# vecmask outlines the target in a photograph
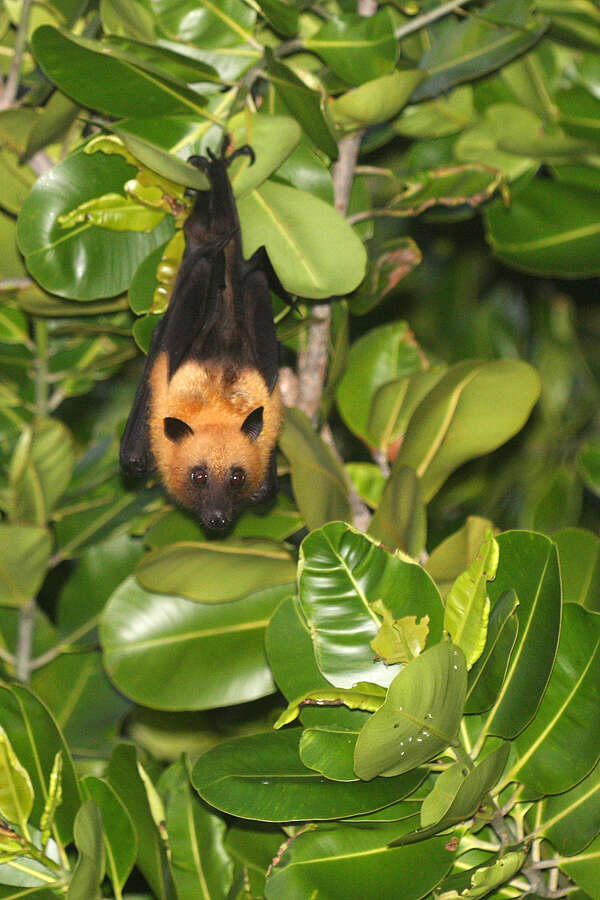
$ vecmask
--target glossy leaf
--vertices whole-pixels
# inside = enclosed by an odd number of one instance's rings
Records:
[[[306,536],[301,546],[298,572],[300,601],[309,626],[317,663],[324,676],[334,685],[349,688],[359,681],[371,681],[387,687],[398,670],[375,661],[369,642],[375,637],[381,623],[371,605],[381,598],[396,620],[408,615],[429,616],[431,645],[441,639],[441,600],[435,587],[421,567],[387,552],[365,536],[343,523],[332,523]]]
[[[538,818],[535,825],[536,831],[548,838],[559,854],[563,856],[574,856],[583,850],[600,832],[600,765],[596,764],[589,775],[569,790],[543,799],[538,808]]]
[[[79,856],[69,886],[66,896],[68,900],[101,900],[102,894],[100,887],[104,877],[105,859],[105,850],[103,840],[102,819],[99,807],[94,800],[88,800],[82,805],[77,814],[74,825],[74,838]]]
[[[328,781],[318,773],[304,766],[297,753],[301,729],[290,729],[227,741],[210,750],[198,759],[192,774],[192,783],[204,800],[222,811],[244,818],[275,822],[330,819],[359,814],[386,806],[412,792],[422,777],[419,773],[410,773],[394,779],[376,780],[366,783]]]
[[[137,836],[129,814],[118,795],[106,780],[93,776],[86,776],[81,783],[84,796],[95,801],[102,815],[107,873],[113,885],[117,885],[122,889],[135,863],[137,848]]]
[[[379,709],[385,699],[386,692],[384,687],[368,682],[359,682],[351,688],[337,688],[332,686],[315,688],[299,696],[290,703],[274,724],[274,728],[279,728],[293,721],[299,714],[302,707],[315,706],[344,706],[350,709],[358,709],[373,712]]]
[[[330,521],[338,519],[351,520],[352,511],[348,495],[348,488],[343,468],[330,449],[318,435],[306,414],[297,408],[289,407],[286,411],[283,429],[280,438],[280,446],[291,465],[291,475],[294,497],[305,522],[309,528],[317,528]]]
[[[572,879],[578,887],[594,900],[600,899],[600,883],[598,879],[598,855],[600,851],[600,837],[598,837],[572,859],[567,858],[560,861],[560,867],[563,872]]]
[[[354,749],[360,726],[354,731],[338,726],[315,726],[311,728],[305,728],[300,739],[299,750],[300,759],[309,768],[321,773],[330,780],[347,782],[352,781],[359,781],[353,770]]]
[[[389,847],[390,842],[402,829],[402,822],[387,825],[371,826],[334,825],[318,826],[315,830],[298,835],[290,844],[267,878],[266,891],[267,900],[304,900],[311,896],[336,896],[331,891],[333,885],[344,885],[347,892],[349,885],[360,885],[361,900],[378,900],[382,897],[394,897],[398,900],[416,900],[428,894],[443,878],[452,863],[453,853],[446,847],[447,837],[434,838],[411,847]]]
[[[299,699],[311,692],[323,693],[335,701],[342,689],[333,687],[324,677],[317,666],[309,630],[297,598],[289,597],[282,601],[270,620],[265,637],[267,655],[276,683],[292,707]],[[309,704],[299,709],[301,721],[306,725],[334,724],[353,729],[366,721],[367,714],[336,703],[335,706]]]
[[[507,761],[510,747],[509,743],[504,743],[480,762],[470,771],[461,763],[454,764],[439,775],[433,790],[424,800],[421,809],[421,828],[433,825],[449,824],[453,821],[462,821],[472,816],[500,778]]]
[[[154,822],[150,808],[146,791],[139,773],[136,748],[132,745],[121,744],[113,752],[106,771],[106,779],[125,807],[135,825],[138,840],[137,847],[137,864],[151,888],[157,900],[174,900],[175,894],[172,885],[165,845]]]
[[[66,844],[71,841],[74,816],[80,804],[80,796],[69,751],[51,715],[42,703],[27,688],[15,684],[10,687],[0,685],[0,717],[17,759],[29,775],[34,797],[31,818],[32,824],[39,824],[42,818],[47,797],[56,754],[60,752],[63,758],[62,783],[63,799],[55,814],[52,834]]]
[[[50,534],[45,528],[31,525],[13,525],[2,522],[0,526],[0,604],[7,606],[21,606],[36,595],[46,574],[52,544]]]
[[[576,602],[593,611],[600,611],[600,539],[590,531],[582,528],[565,528],[553,535],[558,551],[564,602]]]
[[[189,781],[188,766],[184,760],[175,764],[163,774],[159,786],[165,798],[166,814],[166,826],[171,854],[171,863],[178,900],[196,900],[200,889],[206,898],[226,898],[232,882],[233,864],[224,845],[226,829],[225,821],[207,808],[193,791]]]
[[[362,241],[335,208],[309,193],[272,181],[266,181],[261,186],[242,197],[238,205],[243,237],[244,255],[248,258],[261,246],[265,246],[271,261],[286,290],[313,299],[328,297],[332,294],[345,294],[357,287],[365,274],[366,254]],[[326,243],[320,238],[325,232],[328,238]]]
[[[555,275],[561,277],[588,277],[598,274],[600,267],[597,260],[600,249],[600,231],[598,227],[598,210],[600,206],[600,195],[581,187],[560,182],[535,179],[513,197],[509,208],[495,206],[485,213],[487,238],[495,254],[507,264],[532,274],[544,276]]]
[[[307,134],[317,146],[332,159],[337,158],[337,144],[333,135],[332,129],[324,113],[321,96],[310,88],[287,66],[270,55],[267,59],[267,69],[270,80],[292,115],[299,123]]]
[[[490,606],[490,602],[487,592],[487,582],[494,579],[497,571],[499,553],[497,543],[491,535],[482,545],[469,569],[459,575],[446,597],[444,619],[444,629],[449,635],[454,644],[462,649],[466,659],[468,670],[480,658],[486,643]]]
[[[463,23],[453,23],[452,28],[446,29],[423,56],[419,64],[428,74],[428,79],[416,89],[412,99],[416,102],[445,92],[459,83],[476,78],[501,66],[524,52],[540,38],[547,26],[547,20],[538,15],[529,16],[530,3],[522,4],[513,22],[505,21],[495,25],[492,9],[500,6],[499,2],[486,7],[486,17],[467,17]]]
[[[574,604],[568,604],[564,608],[560,639],[552,673],[535,718],[525,730],[518,735],[515,742],[518,757],[505,777],[507,781],[516,779],[542,793],[555,793],[566,790],[588,773],[599,757],[600,723],[595,713],[600,677],[600,617]],[[571,751],[577,745],[577,757],[573,758]]]
[[[104,154],[89,155],[78,151],[40,178],[24,203],[19,216],[18,241],[30,272],[45,289],[60,296],[78,300],[93,300],[118,294],[126,289],[139,264],[154,248],[167,240],[173,229],[171,217],[165,218],[161,224],[149,234],[125,231],[118,234],[87,223],[66,233],[57,218],[86,201],[110,192],[121,192],[125,183],[133,174],[132,168],[116,157],[106,158]]]
[[[521,869],[526,858],[525,853],[520,851],[508,851],[488,865],[481,865],[464,874],[469,876],[467,881],[461,877],[461,888],[457,890],[450,889],[444,892],[445,900],[477,900],[489,896],[497,898],[506,896],[503,892],[490,893],[515,877]]]
[[[34,796],[30,777],[15,754],[8,736],[2,727],[0,728],[0,813],[5,820],[19,824],[21,828],[26,827],[33,804]]]
[[[448,643],[440,643],[430,648],[406,665],[390,685],[385,703],[366,723],[358,738],[355,751],[355,771],[360,778],[367,780],[377,775],[393,776],[412,770],[441,752],[455,739],[462,715],[466,689],[466,666],[462,652]]]
[[[271,693],[274,687],[264,653],[264,631],[276,606],[290,591],[288,584],[263,590],[235,601],[219,605],[200,604],[176,597],[146,592],[131,577],[115,592],[102,617],[101,638],[106,669],[113,682],[129,697],[152,708],[177,710],[210,708],[240,703]]]
[[[32,43],[34,55],[45,73],[62,91],[81,104],[116,117],[143,116],[194,112],[201,115],[205,100],[181,82],[146,71],[141,65],[119,59],[114,47],[107,47],[100,43],[60,31],[50,26],[44,26],[36,31]]]
[[[399,321],[372,330],[357,340],[350,349],[345,373],[338,386],[337,393],[338,408],[345,423],[353,432],[373,446],[380,446],[383,429],[372,430],[370,418],[372,406],[378,390],[388,383],[394,382],[394,399],[403,400],[402,388],[407,381],[400,383],[400,379],[406,379],[423,368],[417,345],[406,322]]]
[[[348,132],[379,124],[397,115],[405,105],[417,86],[424,80],[425,74],[418,70],[398,70],[369,81],[330,101],[330,108],[333,119],[343,130]]]
[[[483,652],[469,673],[467,697],[464,712],[471,713],[483,712],[491,707],[497,698],[506,674],[519,627],[518,614],[518,599],[513,591],[507,591],[497,601],[491,613],[488,624],[486,641]]]
[[[237,599],[262,588],[268,588],[291,582],[295,579],[296,566],[290,555],[284,548],[267,541],[241,541],[232,540],[225,542],[206,541],[173,543],[155,550],[143,557],[136,569],[136,577],[141,586],[147,590],[175,595],[202,603],[217,604]]]
[[[400,450],[394,464],[395,468],[406,465],[412,467],[420,477],[425,501],[431,499],[451,473],[467,460],[492,451],[512,437],[524,425],[538,396],[540,388],[538,374],[527,364],[517,360],[497,360],[489,362],[475,361],[457,363],[451,367],[420,404],[411,418]],[[488,413],[493,406],[493,419]]]
[[[469,516],[463,526],[456,532],[448,537],[433,550],[425,563],[425,567],[436,583],[443,597],[445,597],[456,579],[473,561],[482,543],[485,539],[488,530],[494,532],[493,522],[478,516]]]
[[[398,46],[394,34],[394,24],[389,9],[382,9],[373,16],[366,18],[357,14],[347,14],[340,18],[333,18],[328,21],[311,37],[305,40],[305,46],[319,55],[335,73],[350,84],[358,85],[391,72],[394,68],[398,51]]]
[[[496,579],[487,586],[493,607],[506,591],[514,591],[519,602],[517,613],[519,629],[507,672],[499,696],[487,717],[483,731],[507,738],[514,738],[534,716],[546,687],[554,662],[560,629],[561,607],[561,590],[556,548],[548,538],[532,532],[512,531],[498,536],[500,558]],[[523,704],[522,699],[526,693],[528,704]]]

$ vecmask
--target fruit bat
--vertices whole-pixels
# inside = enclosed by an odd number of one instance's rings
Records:
[[[120,463],[126,474],[140,476],[158,467],[166,491],[182,505],[194,511],[208,529],[227,529],[243,504],[259,502],[272,497],[277,491],[275,448],[282,417],[282,404],[278,384],[278,348],[272,310],[270,287],[284,300],[289,300],[273,269],[263,246],[247,261],[243,255],[239,219],[227,171],[232,159],[243,153],[254,163],[253,150],[245,145],[226,157],[225,144],[220,155],[194,156],[187,160],[207,174],[211,189],[197,192],[194,206],[184,226],[185,248],[169,307],[154,332],[143,372],[120,444]]]

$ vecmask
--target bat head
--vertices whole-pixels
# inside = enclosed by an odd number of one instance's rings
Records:
[[[211,530],[224,531],[229,527],[243,502],[260,498],[260,490],[265,478],[264,451],[257,442],[263,429],[263,406],[249,413],[241,422],[229,421],[203,424],[201,428],[196,428],[179,418],[164,417],[163,425],[168,454],[161,472],[167,490],[185,506],[196,513],[205,527]]]

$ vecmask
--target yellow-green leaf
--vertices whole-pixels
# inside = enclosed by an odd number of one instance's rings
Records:
[[[456,645],[461,647],[465,655],[468,670],[477,661],[485,647],[490,608],[490,600],[487,594],[487,582],[495,578],[499,559],[499,548],[495,539],[490,536],[483,544],[471,566],[457,578],[446,599],[444,627]]]
[[[379,599],[370,606],[374,612],[384,619],[377,634],[370,644],[375,654],[387,664],[405,663],[416,657],[424,648],[429,632],[429,616],[425,615],[417,623],[417,617],[413,615],[395,619],[383,600]]]

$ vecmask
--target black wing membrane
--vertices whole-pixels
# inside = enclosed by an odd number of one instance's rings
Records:
[[[254,159],[252,151],[244,146],[230,156],[193,157],[189,160],[207,173],[211,186],[209,192],[198,192],[194,207],[184,226],[186,246],[168,310],[155,329],[145,365],[121,442],[120,461],[124,470],[130,475],[144,475],[155,467],[150,447],[148,422],[151,393],[149,379],[157,357],[165,351],[168,356],[170,378],[186,360],[229,362],[239,369],[248,365],[258,369],[271,392],[277,382],[279,363],[278,347],[273,318],[270,288],[287,302],[291,301],[274,271],[264,247],[259,248],[247,262],[243,256],[239,220],[227,169],[234,156],[245,153]]]

